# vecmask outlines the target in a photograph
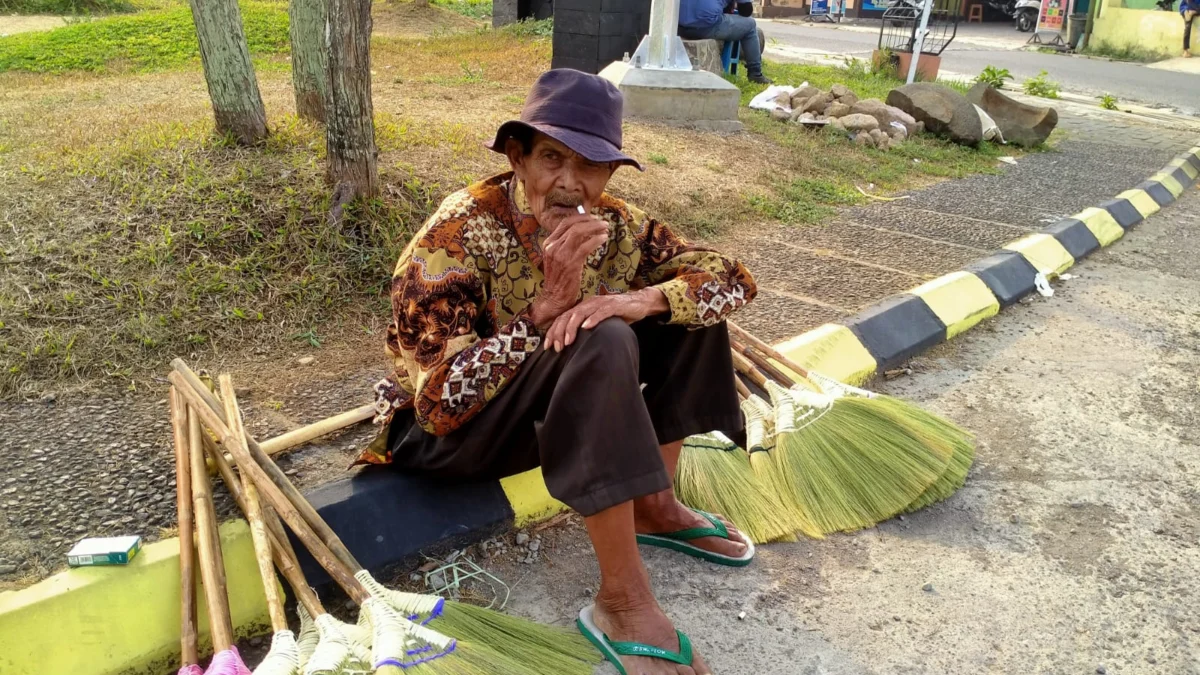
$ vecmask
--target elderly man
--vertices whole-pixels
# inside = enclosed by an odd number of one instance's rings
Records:
[[[684,438],[714,429],[737,435],[742,428],[724,319],[755,296],[755,283],[741,263],[687,242],[637,208],[604,192],[618,166],[642,167],[621,151],[622,94],[605,79],[571,70],[551,70],[538,79],[519,119],[501,126],[490,148],[507,156],[512,169],[451,195],[413,238],[395,268],[391,293],[394,316],[386,339],[396,374],[376,387],[381,415],[391,418],[385,455],[364,458],[451,479],[491,480],[541,466],[549,492],[582,515],[600,566],[601,581],[594,605],[581,611],[578,627],[624,673],[701,675],[710,671],[656,603],[637,543],[669,547],[719,564],[746,565],[753,556],[753,545],[726,520],[682,506],[671,485]]]

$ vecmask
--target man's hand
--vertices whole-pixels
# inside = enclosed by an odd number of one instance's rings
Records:
[[[546,334],[544,343],[547,349],[552,348],[558,352],[573,343],[580,328],[591,329],[606,319],[614,317],[622,319],[627,323],[633,323],[646,317],[669,311],[669,304],[664,294],[658,289],[652,287],[630,293],[589,297],[557,317]]]
[[[579,298],[585,260],[609,238],[608,224],[604,221],[587,214],[574,214],[563,220],[543,244],[543,265],[544,285],[531,307],[530,317],[537,326],[543,329],[551,324],[562,314],[573,307]]]

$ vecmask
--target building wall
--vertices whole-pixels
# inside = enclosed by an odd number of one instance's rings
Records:
[[[1157,10],[1132,9],[1116,5],[1121,0],[1109,0],[1103,6],[1095,22],[1091,43],[1101,41],[1120,46],[1133,44],[1150,49],[1157,49],[1171,53],[1182,50],[1183,22],[1179,13]]]

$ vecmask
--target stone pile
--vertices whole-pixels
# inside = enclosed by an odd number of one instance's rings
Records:
[[[924,125],[902,110],[875,99],[860,100],[854,92],[844,85],[836,83],[828,92],[807,84],[794,90],[784,91],[777,95],[772,116],[778,120],[810,127],[831,126],[846,133],[858,145],[885,150],[924,130]]]

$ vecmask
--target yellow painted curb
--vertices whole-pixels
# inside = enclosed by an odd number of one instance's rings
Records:
[[[1005,245],[1005,249],[1019,252],[1032,264],[1035,269],[1049,277],[1059,275],[1074,264],[1074,259],[1070,254],[1053,236],[1042,233],[1035,233]]]
[[[1171,161],[1168,166],[1170,166],[1183,169],[1186,174],[1193,180],[1197,179],[1200,175],[1200,172],[1186,159],[1182,158],[1178,158]]]
[[[1151,177],[1150,180],[1162,184],[1175,198],[1179,198],[1183,194],[1184,190],[1183,186],[1169,173],[1161,172]]]
[[[946,338],[950,339],[974,326],[983,320],[996,315],[1000,309],[999,302],[984,282],[973,274],[965,271],[957,271],[945,275],[915,288],[911,292],[924,300],[946,327]]]
[[[1094,207],[1090,207],[1073,217],[1084,223],[1097,239],[1101,246],[1105,247],[1119,239],[1124,235],[1124,230],[1107,210]]]
[[[866,348],[849,328],[834,324],[826,324],[777,345],[777,349],[800,367],[813,370],[847,383],[857,385],[869,378],[875,371],[877,364]]]
[[[542,520],[567,509],[566,505],[552,497],[546,488],[540,467],[523,473],[501,479],[500,483],[514,511],[516,527],[521,527],[531,522]]]
[[[128,566],[75,568],[58,574],[28,588],[0,594],[0,673],[7,675],[156,675],[179,668],[180,631],[178,542],[175,538],[148,544]],[[269,618],[246,521],[234,521],[220,528],[232,619],[241,636],[266,632]],[[207,641],[208,621],[203,592],[198,587],[200,632]]]
[[[1158,212],[1161,208],[1155,200],[1145,191],[1141,189],[1131,189],[1119,194],[1117,198],[1122,198],[1128,200],[1144,218],[1148,217]]]

